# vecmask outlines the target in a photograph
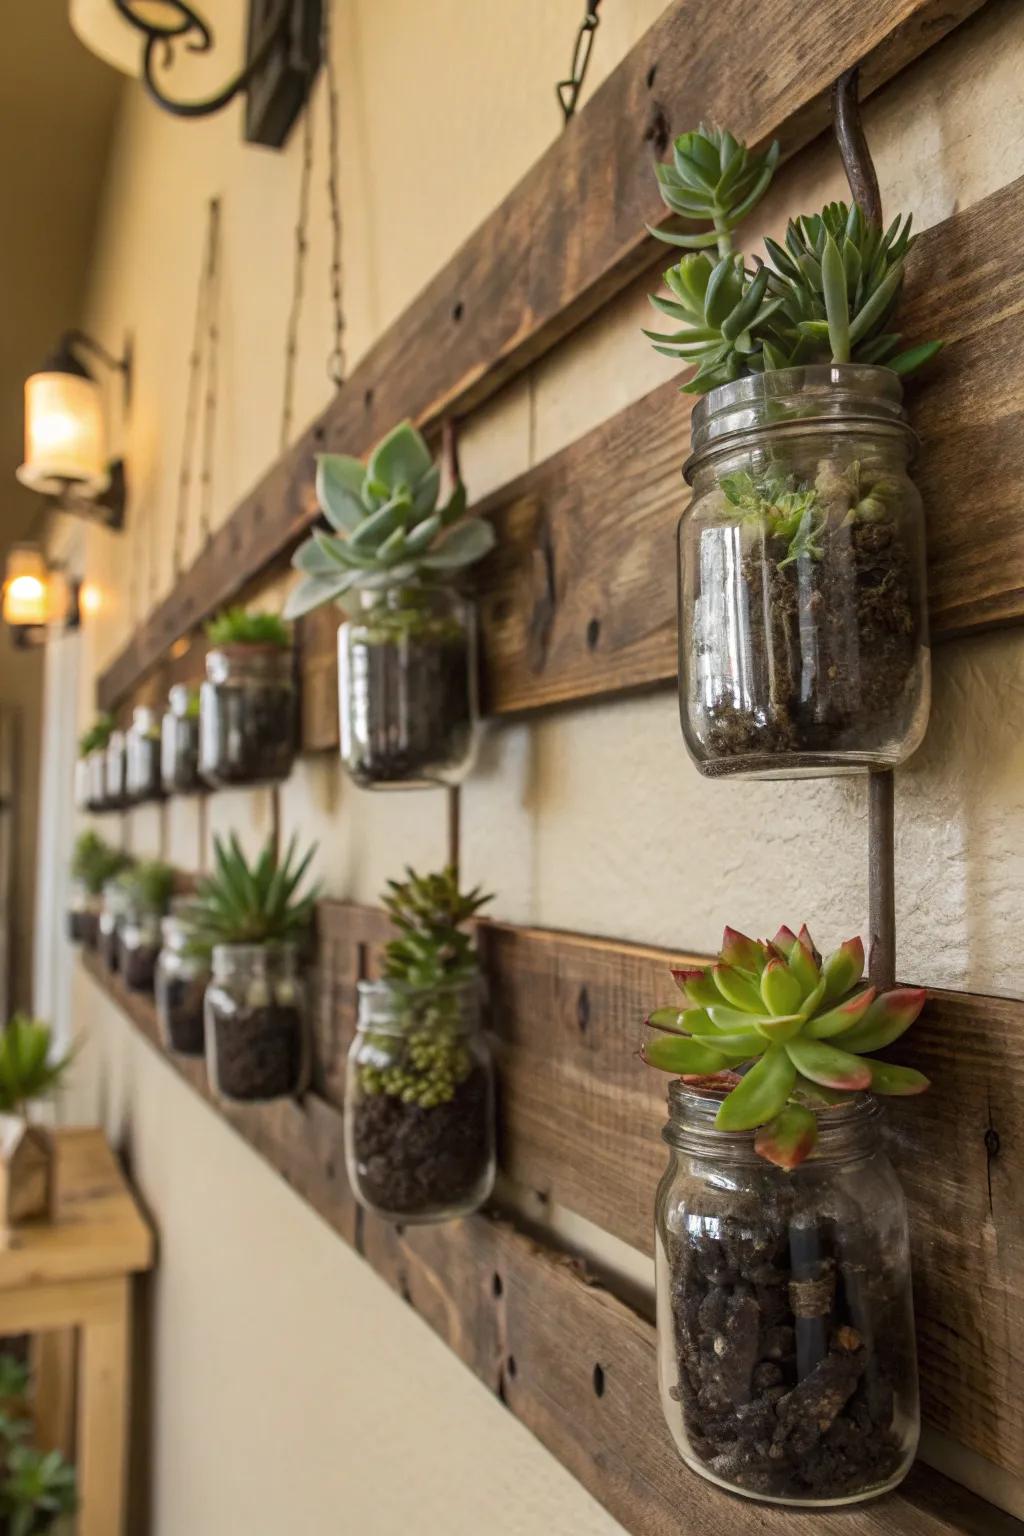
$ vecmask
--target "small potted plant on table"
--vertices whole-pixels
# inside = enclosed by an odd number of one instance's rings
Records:
[[[96,948],[99,935],[99,923],[103,889],[106,883],[125,868],[128,861],[126,855],[109,845],[93,831],[85,830],[77,838],[71,865],[71,872],[73,885],[71,907],[68,914],[68,934],[72,942],[81,943],[89,948]]]
[[[285,780],[290,772],[295,756],[297,716],[293,649],[289,630],[278,615],[229,608],[206,627],[211,646],[206,659],[207,678],[200,691],[200,774],[215,786],[270,784]]]
[[[362,787],[397,788],[459,783],[471,767],[478,718],[476,621],[474,604],[453,585],[455,576],[489,552],[495,539],[490,523],[466,516],[466,494],[460,481],[444,508],[437,505],[441,473],[421,435],[407,422],[379,443],[367,463],[340,455],[318,456],[317,496],[333,533],[316,532],[296,553],[293,564],[303,573],[284,610],[292,619],[353,592],[359,596],[360,616],[341,625],[338,636],[341,752],[347,771]]]
[[[877,1095],[919,1094],[928,1084],[920,1073],[870,1055],[898,1038],[918,1016],[926,995],[919,989],[878,990],[862,983],[863,946],[850,939],[823,962],[808,932],[782,928],[771,942],[755,941],[727,928],[718,961],[703,969],[673,971],[683,1003],[653,1011],[643,1053],[649,1064],[674,1074],[664,1138],[671,1152],[655,1201],[659,1370],[664,1411],[679,1451],[689,1467],[734,1492],[778,1502],[822,1507],[859,1501],[892,1488],[907,1474],[918,1442],[918,1403],[906,1205],[896,1176],[879,1140]]]
[[[60,1087],[71,1061],[70,1053],[55,1058],[52,1053],[52,1032],[48,1026],[17,1013],[0,1033],[0,1226],[8,1230],[21,1222],[50,1216],[54,1201],[54,1150],[50,1132],[43,1126],[30,1123],[32,1105],[52,1095]]]
[[[297,895],[316,847],[297,860],[294,837],[280,862],[271,838],[253,864],[248,863],[235,835],[225,842],[215,837],[214,871],[200,882],[195,899],[185,913],[195,944],[212,951],[212,978],[205,992],[205,1029],[208,1070],[214,1091],[225,1100],[250,1103],[300,1095],[307,1085],[311,1056],[305,992],[300,965],[302,947],[308,939],[318,892]]]
[[[757,156],[726,131],[702,129],[676,139],[672,164],[657,167],[664,201],[691,224],[686,233],[653,232],[689,252],[664,275],[670,295],[651,298],[675,329],[648,333],[659,351],[698,367],[683,389],[703,395],[692,415],[692,454],[683,471],[695,494],[679,526],[679,681],[682,727],[687,746],[703,774],[774,777],[892,767],[909,757],[924,735],[930,696],[923,511],[908,469],[915,441],[902,409],[901,380],[936,354],[937,341],[905,348],[894,319],[912,240],[910,219],[898,216],[885,231],[859,209],[838,202],[789,223],[784,245],[766,238],[768,262],[747,263],[733,248],[733,233],[768,189],[779,147]]]
[[[145,860],[133,865],[125,877],[125,908],[119,928],[119,967],[126,986],[133,991],[153,991],[157,958],[161,945],[161,921],[167,910],[174,883],[174,870],[164,862],[157,860]]]
[[[482,982],[477,952],[464,927],[489,899],[477,889],[461,895],[455,873],[450,869],[423,878],[408,870],[405,882],[390,882],[385,904],[399,932],[387,948],[382,981],[359,983],[359,1026],[348,1057],[345,1118],[346,1152],[350,1181],[360,1203],[387,1218],[402,1222],[438,1222],[476,1210],[489,1196],[495,1173],[493,1059],[480,1023]]]

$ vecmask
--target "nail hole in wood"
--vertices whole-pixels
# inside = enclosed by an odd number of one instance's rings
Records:
[[[517,1373],[517,1367],[514,1355],[510,1354],[507,1358],[506,1367],[506,1371],[509,1378],[514,1380]]]
[[[599,1398],[603,1397],[605,1389],[605,1374],[601,1364],[595,1364],[593,1371],[593,1388],[596,1396]]]
[[[993,1127],[989,1127],[985,1132],[984,1141],[987,1153],[990,1158],[997,1156],[1000,1150],[1001,1144],[999,1134]]]
[[[374,392],[372,387],[368,387],[364,394],[364,406],[367,411],[372,407],[374,398]]]
[[[588,990],[584,985],[580,990],[577,1005],[577,1019],[580,1032],[586,1032],[590,1019],[590,1007]]]
[[[646,84],[648,89],[653,88],[657,73],[657,65],[653,64],[649,69],[646,76]]]
[[[500,1298],[503,1294],[503,1283],[499,1272],[494,1272],[492,1282],[492,1291],[495,1298]]]
[[[463,318],[464,312],[464,306],[463,301],[459,300],[455,304],[452,309],[452,320],[457,323]]]
[[[588,623],[586,633],[586,641],[588,649],[592,651],[596,648],[600,635],[600,620],[596,617],[592,617]]]

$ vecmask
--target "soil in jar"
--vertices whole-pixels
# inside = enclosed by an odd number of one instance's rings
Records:
[[[140,944],[129,947],[122,942],[120,946],[119,967],[128,990],[143,992],[153,990],[156,965],[159,949],[156,945]]]
[[[399,785],[461,768],[469,752],[473,731],[471,653],[465,629],[451,618],[415,610],[399,610],[369,619],[350,640],[350,710],[355,718],[361,717],[354,760],[349,765],[357,782],[366,785]]]
[[[99,932],[99,918],[98,913],[86,910],[74,910],[68,912],[67,919],[68,936],[71,942],[81,944],[85,947],[95,949],[97,945]]]
[[[734,1213],[719,1199],[704,1221],[693,1211],[683,1231],[667,1243],[678,1372],[676,1396],[693,1457],[712,1475],[751,1494],[795,1501],[844,1499],[885,1485],[899,1469],[904,1455],[895,1419],[895,1390],[909,1366],[901,1357],[903,1282],[855,1213],[843,1219],[795,1209],[792,1201],[737,1199]]]
[[[294,694],[290,685],[220,683],[214,686],[214,707],[216,714],[216,747],[209,768],[217,782],[225,785],[275,782],[288,778],[294,755]]]
[[[111,972],[115,972],[118,968],[120,956],[120,942],[116,929],[108,930],[100,926],[98,937],[98,950],[100,957],[105,965]]]
[[[213,1020],[213,1042],[216,1055],[216,1076],[218,1089],[225,1097],[241,1101],[257,1101],[290,1096],[299,1091],[302,1068],[302,1022],[299,1010],[289,1006],[270,1003],[262,1006],[239,1010],[232,1014],[215,1014]]]
[[[205,977],[201,976],[191,979],[161,976],[157,982],[157,1005],[168,1045],[171,1050],[182,1055],[202,1056],[205,1048],[204,1003]]]
[[[705,738],[712,762],[739,756],[881,750],[901,730],[921,638],[914,567],[901,527],[901,488],[891,477],[867,471],[857,460],[845,466],[824,459],[813,482],[768,476],[756,480],[744,473],[722,477],[722,488],[742,514],[745,550],[741,561],[742,609],[748,628],[750,705],[740,707],[731,689],[723,691],[709,707]]]
[[[490,1080],[485,1068],[475,1064],[446,1101],[427,1108],[387,1093],[362,1094],[355,1109],[354,1144],[360,1192],[377,1210],[397,1215],[423,1214],[457,1207],[473,1199],[486,1174],[490,1158]]]

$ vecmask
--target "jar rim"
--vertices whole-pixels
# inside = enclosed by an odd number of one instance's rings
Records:
[[[212,946],[212,954],[215,960],[219,955],[227,959],[242,959],[265,955],[293,954],[297,953],[298,945],[294,940],[265,940],[233,943],[224,942]]]
[[[733,1085],[699,1085],[677,1078],[670,1081],[667,1092],[669,1119],[662,1131],[663,1139],[680,1149],[714,1156],[714,1151],[763,1161],[754,1150],[755,1131],[723,1131],[715,1127],[714,1120],[720,1106]],[[841,1104],[814,1110],[818,1128],[818,1143],[808,1160],[842,1154],[838,1144],[845,1139],[851,1141],[873,1129],[881,1117],[882,1111],[876,1095],[866,1092],[855,1094]]]
[[[357,991],[360,998],[397,999],[407,1000],[411,998],[458,994],[480,990],[482,978],[477,974],[471,977],[449,980],[425,987],[417,987],[396,979],[361,980],[357,981]]]

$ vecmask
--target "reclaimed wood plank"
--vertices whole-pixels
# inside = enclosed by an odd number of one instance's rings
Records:
[[[823,0],[760,0],[757,28],[778,43],[766,51],[737,45],[750,28],[747,0],[674,0],[549,149],[372,348],[324,411],[242,501],[102,676],[98,692],[100,708],[114,708],[174,643],[283,554],[316,516],[312,482],[313,454],[322,449],[363,453],[396,422],[408,416],[430,431],[445,414],[465,415],[577,327],[651,262],[656,245],[643,226],[666,220],[650,168],[673,135],[701,118],[724,123],[755,145],[779,136],[787,156],[804,146],[826,125],[830,83],[846,68],[861,63],[861,93],[867,96],[981,7],[983,0]]]
[[[302,1108],[268,1106],[227,1113],[226,1118],[425,1321],[462,1361],[633,1536],[720,1536],[725,1520],[732,1536],[787,1536],[798,1522],[819,1536],[1022,1536],[1024,1524],[920,1465],[900,1491],[868,1505],[804,1514],[732,1498],[683,1468],[668,1436],[657,1393],[655,1336],[652,1322],[598,1284],[581,1263],[535,1242],[507,1222],[483,1215],[435,1227],[391,1228],[365,1213],[353,1221],[354,1203],[342,1173],[328,1175],[324,1158],[341,1159],[341,1112],[311,1093]],[[82,956],[88,973],[156,1049],[160,1049],[152,1001],[129,993],[93,954]],[[202,1065],[168,1056],[167,1061],[212,1104]],[[370,923],[360,939],[354,919],[348,931],[362,944],[376,943],[379,930]],[[308,1134],[313,1115],[319,1129]]]

